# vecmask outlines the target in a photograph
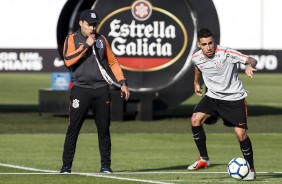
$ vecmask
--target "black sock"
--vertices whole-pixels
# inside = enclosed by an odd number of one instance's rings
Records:
[[[247,160],[249,164],[251,169],[255,169],[254,168],[253,153],[252,144],[250,139],[249,138],[248,136],[245,140],[241,141],[239,141],[241,150],[245,159]]]
[[[210,160],[209,159],[206,146],[206,136],[202,125],[200,126],[192,126],[192,129],[193,137],[199,151],[201,157],[206,160]]]

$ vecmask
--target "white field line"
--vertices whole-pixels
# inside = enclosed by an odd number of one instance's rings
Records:
[[[8,164],[4,164],[0,163],[0,166],[13,168],[25,170],[38,172],[53,173],[58,173],[58,171],[50,170],[44,170],[33,168],[21,166],[14,165]]]
[[[111,174],[108,175],[142,175],[159,174],[227,174],[227,172],[115,172]],[[43,173],[42,169],[41,172],[35,173],[0,173],[0,175],[45,175],[43,174],[50,175],[59,175],[62,174],[57,171],[53,171],[52,173],[47,173],[49,172]],[[268,175],[282,174],[282,172],[257,172],[257,174]],[[81,174],[85,175],[98,174],[103,175],[100,173],[88,173],[74,172],[71,174]]]
[[[144,183],[161,184],[174,184],[172,183],[165,182],[150,180],[144,180],[131,178],[119,177],[108,174],[88,173],[82,173],[74,172],[71,174],[76,174],[86,176],[90,176],[103,178],[107,178],[120,180],[127,181],[135,181]],[[33,168],[20,166],[8,164],[4,164],[0,163],[0,166],[13,168],[25,170],[32,171],[43,172],[44,174],[48,173],[53,174],[59,174],[58,171],[50,170],[44,170]],[[10,172],[9,174],[11,174]],[[37,174],[39,174],[38,172]]]
[[[91,173],[87,173],[73,172],[70,174],[74,174],[86,176],[90,176],[104,178],[114,179],[126,181],[135,181],[144,183],[163,184],[172,184],[174,183],[169,183],[169,181],[175,181],[173,180],[166,180],[166,182],[163,181],[165,180],[160,181],[154,180],[146,180],[130,178],[114,176],[115,175],[138,175],[142,174],[146,175],[151,174],[227,174],[227,172],[168,172],[164,171],[162,172],[152,171],[150,172],[115,172],[112,174]],[[61,174],[57,171],[51,170],[45,170],[27,167],[14,165],[8,164],[4,164],[0,163],[0,166],[13,168],[31,171],[38,172],[36,173],[0,173],[0,175],[39,175],[50,174],[50,175]],[[257,174],[266,174],[270,175],[277,174],[282,174],[282,172],[257,172]]]
[[[172,183],[165,182],[154,180],[144,180],[131,178],[119,177],[107,174],[103,174],[87,173],[78,173],[76,174],[87,176],[91,176],[105,178],[116,179],[126,181],[136,181],[146,183],[161,184],[174,184]]]
[[[146,175],[147,174],[226,174],[229,172],[212,172],[194,171],[190,172],[184,171],[180,172],[166,171],[146,171],[142,172],[115,172],[110,175],[124,175],[135,174],[137,175],[142,174]],[[40,172],[41,174],[47,173],[45,174],[60,174],[59,171],[49,170],[45,170],[33,168],[21,166],[14,165],[8,164],[4,164],[0,163],[0,166],[13,168],[32,171],[36,171]],[[257,174],[282,174],[282,172],[257,172]],[[73,174],[87,174],[85,175],[94,174],[103,175],[105,174],[97,173],[87,173],[73,172]],[[6,173],[0,173],[1,174],[8,174]],[[33,173],[26,173],[29,174],[33,174]],[[42,171],[44,173],[41,173]],[[11,174],[13,174],[12,172]],[[23,174],[25,174],[24,172]]]
[[[61,173],[44,173],[41,172],[37,173],[0,173],[0,175],[58,175]]]
[[[134,174],[132,175],[137,174],[141,175],[144,174],[144,175],[151,174],[228,174],[227,170],[226,172],[210,172],[194,171],[188,172],[184,171],[180,172],[161,171],[160,172],[156,171],[149,171],[147,172],[115,172],[112,174],[119,175],[127,175]],[[256,172],[256,174],[270,174],[268,175],[277,174],[282,174],[282,172]]]

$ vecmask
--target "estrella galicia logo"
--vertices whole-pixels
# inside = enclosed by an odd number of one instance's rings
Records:
[[[144,21],[151,17],[152,11],[152,6],[150,2],[148,1],[142,0],[139,0],[135,1],[132,5],[131,10],[133,17],[137,20]]]
[[[178,62],[180,58],[185,57],[186,53],[191,49],[191,43],[189,49],[188,38],[189,29],[185,27],[182,20],[181,20],[172,13],[160,7],[153,6],[149,1],[139,0],[128,6],[119,8],[109,14],[102,20],[98,30],[102,32],[108,30],[108,37],[111,43],[111,47],[114,53],[117,57],[123,69],[131,71],[148,72],[164,69]],[[181,70],[184,66],[183,63],[178,66],[176,64],[177,70]],[[193,30],[189,32],[192,34]]]

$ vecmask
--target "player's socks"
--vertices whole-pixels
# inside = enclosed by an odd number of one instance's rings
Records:
[[[241,150],[245,159],[247,160],[249,164],[251,169],[254,169],[253,153],[252,145],[251,141],[249,137],[248,136],[245,140],[241,141],[239,141]]]
[[[209,159],[206,146],[206,136],[202,125],[200,126],[192,126],[192,129],[193,137],[199,151],[201,157],[205,160],[209,160]]]

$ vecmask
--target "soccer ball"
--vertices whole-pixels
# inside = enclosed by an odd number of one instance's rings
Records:
[[[228,167],[228,172],[230,176],[236,179],[242,179],[246,177],[249,173],[250,169],[249,164],[244,158],[234,158],[229,162]]]

